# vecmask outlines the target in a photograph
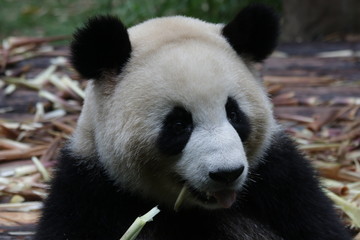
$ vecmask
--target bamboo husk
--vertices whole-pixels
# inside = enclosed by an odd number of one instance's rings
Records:
[[[312,77],[304,76],[306,77],[294,76],[296,77],[290,76],[264,76],[263,78],[265,82],[265,83],[272,84],[295,84],[308,85],[315,86],[322,85],[326,85],[335,81],[336,81],[334,78],[330,77]]]
[[[72,134],[74,132],[74,128],[73,127],[66,124],[62,122],[58,121],[52,121],[52,124],[59,129],[64,132],[68,134]]]
[[[29,212],[39,210],[42,208],[43,204],[43,203],[38,201],[34,201],[32,202],[16,203],[12,203],[0,204],[0,212]]]
[[[3,160],[10,160],[23,159],[30,158],[33,156],[38,156],[43,155],[48,146],[36,146],[28,149],[18,149],[4,150],[0,151],[0,161]]]
[[[27,144],[16,141],[10,139],[0,138],[0,150],[1,148],[6,149],[28,149],[31,147]]]

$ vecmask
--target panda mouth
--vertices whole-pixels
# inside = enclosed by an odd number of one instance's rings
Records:
[[[188,190],[191,195],[196,199],[199,200],[205,204],[215,204],[216,202],[216,200],[214,196],[212,196],[210,192],[202,192],[190,186],[188,186]]]
[[[210,208],[230,208],[235,202],[237,198],[237,190],[230,186],[224,186],[224,188],[211,191],[212,190],[202,190],[193,186],[187,181],[179,175],[176,174],[178,181],[181,185],[181,190],[178,197],[176,201],[178,201],[181,193],[185,188],[186,192],[183,197],[186,202],[186,197],[191,199],[199,204],[200,203],[204,206]]]
[[[205,191],[200,191],[190,186],[189,186],[187,187],[189,192],[193,197],[201,202],[206,205],[218,205],[222,207],[223,208],[229,208],[233,205],[236,200],[237,195],[235,191],[236,190],[226,189],[213,192],[208,191],[204,192]]]

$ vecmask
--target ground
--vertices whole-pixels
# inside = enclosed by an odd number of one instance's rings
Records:
[[[53,47],[51,41],[59,39],[45,38],[10,38],[5,41],[0,49],[0,231],[0,239],[31,239],[37,219],[42,209],[42,201],[46,196],[53,168],[56,164],[56,158],[58,150],[74,130],[81,108],[86,80],[80,79],[67,62],[68,47]],[[276,118],[281,122],[288,133],[294,137],[300,148],[318,170],[326,193],[334,202],[339,212],[339,216],[353,233],[355,239],[360,239],[359,231],[360,223],[360,110],[360,42],[343,42],[337,43],[282,44],[268,60],[257,66],[263,75],[264,81],[274,105]]]

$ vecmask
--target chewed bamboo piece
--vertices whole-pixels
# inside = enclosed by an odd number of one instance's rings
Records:
[[[152,221],[154,216],[156,216],[160,211],[156,205],[154,208],[153,208],[148,212],[142,216],[138,217],[128,229],[125,233],[120,239],[121,240],[134,240],[138,235],[147,222]]]
[[[154,216],[158,214],[160,211],[157,206],[153,208],[149,211],[149,212],[142,216],[137,218],[120,239],[121,240],[134,240],[138,235],[144,226],[148,221],[152,221]],[[186,197],[187,192],[187,188],[185,184],[181,190],[178,196],[174,205],[174,210],[177,211],[183,202]]]
[[[187,194],[187,188],[185,184],[184,185],[179,194],[175,202],[174,207],[174,211],[178,211],[181,205],[185,199]]]

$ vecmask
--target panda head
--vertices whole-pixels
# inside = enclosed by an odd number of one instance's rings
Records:
[[[272,114],[271,105],[252,65],[266,58],[275,48],[278,31],[278,19],[268,7],[253,5],[242,10],[233,21],[226,25],[208,23],[192,18],[176,16],[152,19],[127,30],[117,18],[106,16],[93,18],[75,33],[73,42],[71,46],[73,67],[84,77],[92,79],[87,88],[84,106],[71,146],[73,153],[91,159],[98,159],[111,178],[121,187],[147,198],[172,207],[182,187],[186,185],[188,189],[184,207],[227,208],[234,203],[237,193],[242,190],[247,179],[249,171],[260,161],[276,127]]]

